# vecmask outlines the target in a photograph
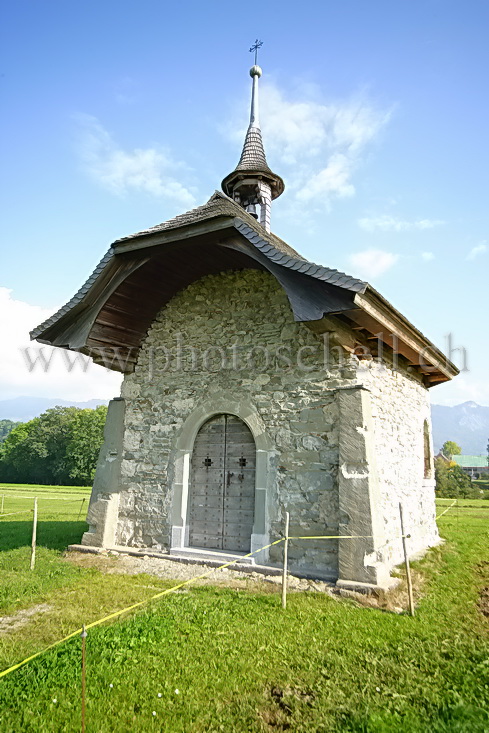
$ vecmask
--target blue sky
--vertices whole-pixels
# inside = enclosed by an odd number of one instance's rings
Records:
[[[257,36],[264,41],[259,60],[264,72],[261,82],[261,119],[269,165],[285,179],[286,191],[272,208],[272,229],[309,259],[367,279],[439,347],[447,350],[446,334],[453,333],[452,344],[466,348],[468,369],[451,384],[432,389],[432,401],[450,405],[470,399],[489,405],[487,318],[487,290],[489,270],[487,92],[489,4],[429,0],[405,2],[265,2],[249,5],[226,2],[64,2],[16,0],[3,8],[0,79],[2,114],[0,321],[0,399],[25,394],[72,398],[109,397],[118,392],[118,377],[99,368],[29,372],[19,348],[27,345],[26,331],[66,301],[83,282],[114,239],[158,223],[207,199],[237,162],[248,118],[251,56],[247,50]],[[460,352],[451,356],[461,365]]]

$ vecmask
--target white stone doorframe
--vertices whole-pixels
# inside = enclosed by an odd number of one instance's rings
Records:
[[[255,441],[256,449],[255,492],[254,522],[251,538],[251,551],[254,552],[269,543],[269,529],[267,499],[270,493],[272,479],[270,467],[273,463],[270,459],[273,453],[271,441],[266,434],[263,422],[250,401],[222,395],[203,401],[188,417],[181,428],[170,458],[170,477],[172,477],[171,549],[176,550],[188,547],[187,507],[191,459],[194,442],[199,429],[208,420],[217,414],[231,414],[241,419],[249,428]],[[269,549],[254,554],[255,561],[260,564],[264,564],[268,561]]]

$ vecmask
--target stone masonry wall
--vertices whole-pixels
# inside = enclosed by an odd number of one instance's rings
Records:
[[[336,534],[338,530],[337,472],[338,468],[338,415],[334,392],[326,392],[327,387],[350,384],[356,379],[354,370],[336,367],[333,362],[324,368],[323,341],[305,326],[295,322],[285,293],[273,277],[262,271],[246,270],[204,277],[176,295],[159,314],[149,331],[134,373],[125,378],[122,395],[126,399],[125,438],[121,468],[122,482],[116,544],[168,548],[170,540],[170,514],[172,494],[169,478],[169,461],[180,427],[203,399],[223,391],[241,400],[244,396],[258,411],[275,450],[273,463],[274,487],[268,499],[268,526],[271,540],[278,538],[283,528],[284,510],[291,514],[291,534]],[[337,544],[332,540],[291,544],[289,554],[292,569],[333,578],[337,576]],[[271,548],[269,562],[280,562],[282,549]]]
[[[141,349],[135,372],[124,379],[122,394],[126,404],[116,544],[168,550],[171,540],[173,461],[177,439],[186,420],[205,402],[226,393],[227,399],[246,400],[258,414],[271,444],[266,520],[270,542],[278,538],[283,530],[284,512],[290,511],[290,535],[338,534],[340,522],[346,534],[345,513],[339,509],[339,470],[344,471],[343,484],[360,468],[339,466],[340,415],[341,390],[364,386],[370,396],[373,426],[352,424],[351,431],[366,432],[376,464],[371,480],[379,487],[380,505],[370,509],[381,513],[387,544],[379,554],[389,567],[402,561],[399,533],[398,501],[403,501],[407,531],[412,533],[411,552],[423,550],[439,541],[435,525],[433,482],[423,480],[423,422],[430,419],[428,392],[414,376],[382,364],[343,357],[337,345],[325,354],[323,338],[312,333],[305,325],[295,322],[285,293],[272,275],[255,269],[206,276],[176,295],[158,314]],[[328,578],[338,578],[338,541],[292,541],[288,552],[292,571]],[[281,546],[270,548],[269,563],[281,563]],[[348,442],[348,427],[343,419],[343,434]],[[341,501],[349,502],[347,488]]]
[[[405,531],[412,535],[408,542],[408,552],[415,555],[440,542],[435,519],[435,496],[434,491],[432,446],[430,450],[431,469],[429,478],[424,478],[424,421],[428,422],[431,437],[431,417],[429,393],[417,377],[401,367],[393,369],[391,365],[362,361],[358,373],[359,382],[368,387],[371,393],[372,413],[374,425],[377,469],[380,483],[382,511],[386,537],[391,538],[400,535],[399,501],[403,504]],[[390,567],[403,562],[401,541],[392,540],[388,544],[384,555]]]

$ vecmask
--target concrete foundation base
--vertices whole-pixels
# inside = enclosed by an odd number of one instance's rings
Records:
[[[170,557],[178,559],[194,559],[202,563],[207,563],[209,561],[217,561],[221,564],[232,561],[237,563],[241,563],[249,565],[255,565],[255,561],[253,557],[246,557],[237,553],[229,553],[225,551],[214,550],[195,548],[172,548],[170,551]]]
[[[400,578],[389,578],[388,582],[381,585],[377,584],[351,581],[340,579],[336,581],[336,587],[342,590],[347,590],[359,593],[363,593],[367,595],[378,594],[379,591],[386,592],[391,591],[397,587],[400,582]]]
[[[67,551],[97,554],[115,553],[120,554],[124,554],[135,557],[146,557],[162,559],[189,565],[204,565],[209,567],[218,568],[229,560],[223,559],[222,557],[218,560],[206,557],[184,556],[153,551],[145,548],[139,549],[122,546],[102,547],[77,544],[68,545]],[[283,571],[279,568],[242,562],[238,560],[227,566],[231,570],[239,571],[250,574],[257,573],[264,575],[280,576]]]

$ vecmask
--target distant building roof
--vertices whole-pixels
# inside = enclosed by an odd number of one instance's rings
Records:
[[[440,450],[435,457],[435,459],[441,459],[446,462],[449,463],[450,463],[450,459],[444,454],[442,450]]]
[[[488,460],[487,456],[483,455],[453,455],[452,460],[458,465],[463,468],[488,468]]]

